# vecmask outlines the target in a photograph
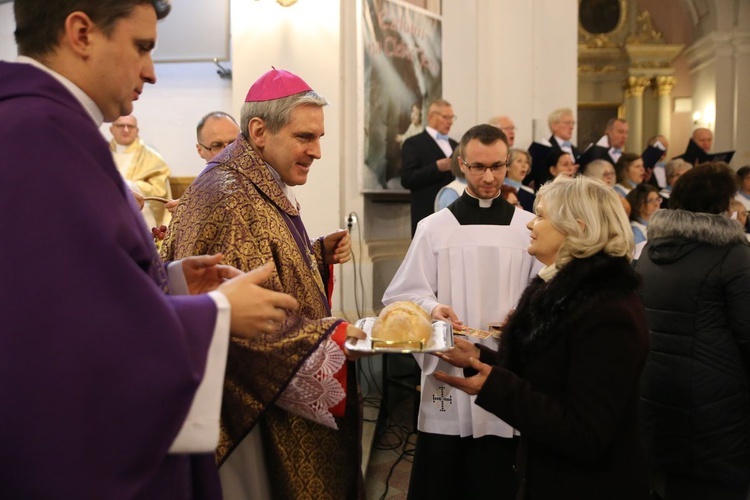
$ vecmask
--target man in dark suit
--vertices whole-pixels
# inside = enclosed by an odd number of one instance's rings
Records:
[[[548,117],[548,125],[552,134],[548,140],[548,144],[543,140],[538,143],[533,143],[529,150],[532,161],[531,170],[524,180],[524,184],[528,185],[533,181],[535,190],[539,189],[542,185],[551,179],[546,160],[552,155],[559,157],[559,150],[571,154],[574,164],[579,164],[581,155],[579,150],[571,141],[575,124],[573,112],[570,108],[560,108],[552,111]]]
[[[411,229],[414,236],[418,222],[434,212],[435,199],[439,190],[454,179],[451,169],[451,156],[458,143],[447,136],[456,117],[450,103],[442,99],[437,99],[429,105],[427,119],[427,126],[423,132],[408,139],[403,143],[402,152],[402,184],[404,188],[411,190]]]
[[[579,164],[580,153],[577,147],[571,143],[575,121],[573,111],[568,108],[561,108],[553,111],[548,118],[548,124],[552,134],[549,140],[553,151],[560,150],[567,152],[571,155],[575,164]]]

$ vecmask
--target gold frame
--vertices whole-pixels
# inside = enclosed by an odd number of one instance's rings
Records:
[[[580,5],[583,0],[579,0],[579,15],[578,24],[579,42],[583,43],[591,47],[612,47],[618,44],[613,40],[621,35],[624,35],[629,9],[629,0],[619,0],[620,6],[620,16],[617,24],[614,29],[609,32],[600,34],[593,34],[585,30],[582,26],[580,20]]]

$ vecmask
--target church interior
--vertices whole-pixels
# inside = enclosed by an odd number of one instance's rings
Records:
[[[251,83],[272,67],[295,72],[327,99],[322,156],[313,166],[307,184],[294,189],[310,236],[325,234],[336,227],[350,229],[353,260],[337,267],[332,312],[350,321],[377,314],[383,308],[382,297],[411,244],[409,190],[373,180],[366,151],[374,136],[370,127],[369,78],[366,38],[374,18],[367,14],[389,3],[429,19],[439,30],[436,47],[439,75],[440,96],[450,102],[458,118],[449,133],[456,141],[468,129],[497,115],[509,115],[515,123],[515,145],[521,148],[549,136],[547,117],[557,107],[574,109],[576,125],[572,141],[582,150],[598,138],[609,118],[625,118],[631,127],[625,151],[642,152],[649,138],[660,133],[670,141],[669,158],[683,153],[694,128],[705,127],[714,133],[714,151],[736,151],[730,165],[735,170],[750,163],[750,0],[618,0],[591,2],[579,0],[181,0],[173,3],[173,13],[159,25],[160,37],[155,53],[157,83],[147,88],[134,107],[143,140],[161,153],[171,170],[171,195],[177,198],[206,165],[195,152],[195,126],[202,115],[218,109],[239,118],[239,111]],[[0,60],[15,60],[12,1],[0,0]],[[364,362],[363,392],[382,390],[383,372],[380,358]],[[412,426],[408,392],[400,400],[401,426]],[[391,470],[392,460],[377,458],[381,471]],[[609,14],[591,19],[589,12],[610,8]],[[377,410],[369,418],[373,434]],[[109,123],[100,130],[109,139]],[[408,107],[398,112],[408,120]],[[391,370],[410,369],[397,364]]]

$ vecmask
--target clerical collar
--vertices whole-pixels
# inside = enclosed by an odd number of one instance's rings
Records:
[[[500,196],[500,192],[492,199],[480,199],[470,194],[466,188],[462,196],[470,205],[477,206],[481,208],[490,208],[494,203]]]
[[[286,184],[281,178],[277,171],[269,164],[266,161],[265,164],[272,176],[276,181],[280,187],[283,193],[291,203],[292,207],[297,207],[297,201],[295,196],[291,187]]]
[[[84,108],[98,127],[102,125],[103,121],[103,114],[95,103],[81,88],[77,86],[68,79],[62,75],[49,68],[40,62],[27,56],[19,55],[16,60],[17,63],[29,64],[47,73],[63,85],[76,99]]]

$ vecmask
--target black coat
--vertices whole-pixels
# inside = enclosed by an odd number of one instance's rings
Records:
[[[476,403],[518,429],[521,433],[517,465],[519,485],[518,498],[539,499],[648,499],[648,480],[639,440],[637,415],[639,380],[648,348],[648,334],[642,305],[635,292],[638,280],[627,259],[598,254],[586,259],[574,259],[547,283],[536,277],[526,290],[504,329],[499,353],[492,360],[489,349],[483,349],[482,359],[496,364],[477,397]]]
[[[415,232],[417,223],[434,212],[435,200],[440,189],[452,181],[454,177],[450,171],[444,172],[439,171],[436,161],[447,157],[435,141],[426,130],[408,139],[403,144],[401,153],[402,161],[402,177],[401,181],[404,188],[411,190],[411,212],[412,236]],[[450,138],[449,143],[454,150],[459,144]]]
[[[736,483],[750,481],[750,389],[748,383],[750,368],[750,251],[741,228],[736,222],[719,215],[700,214],[677,210],[668,210],[655,213],[649,224],[649,240],[635,268],[643,277],[643,297],[651,334],[651,349],[643,376],[641,412],[644,443],[654,467],[665,474],[713,482]]]

